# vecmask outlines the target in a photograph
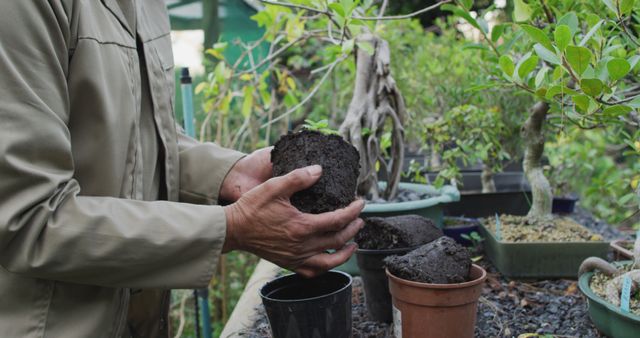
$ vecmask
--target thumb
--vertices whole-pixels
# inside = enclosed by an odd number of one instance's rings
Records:
[[[274,197],[289,197],[295,193],[310,187],[318,181],[322,174],[322,167],[318,165],[313,165],[307,167],[296,169],[285,175],[276,177],[271,179],[266,182],[267,193]]]

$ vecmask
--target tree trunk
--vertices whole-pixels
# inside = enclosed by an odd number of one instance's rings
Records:
[[[404,132],[403,125],[406,112],[404,101],[390,73],[390,51],[387,41],[367,33],[357,40],[370,43],[374,48],[373,55],[368,54],[364,49],[358,49],[356,56],[356,77],[353,97],[346,116],[340,128],[340,133],[343,137],[357,148],[360,155],[360,174],[358,180],[358,194],[373,199],[380,197],[378,186],[377,168],[386,173],[388,184],[382,195],[385,199],[392,199],[396,195],[401,173],[404,155]],[[391,162],[387,163],[381,154],[380,141],[384,133],[386,125],[392,125],[391,136],[392,143],[390,152]],[[367,134],[363,136],[363,130],[367,130]]]
[[[491,166],[487,165],[488,164],[483,164],[483,169],[481,174],[482,192],[483,193],[492,193],[496,192],[496,188],[494,178],[494,174],[492,169]]]
[[[544,175],[541,161],[544,150],[545,139],[544,138],[543,129],[549,109],[549,105],[543,102],[539,102],[533,107],[529,117],[522,128],[522,136],[526,144],[526,148],[523,163],[524,171],[531,187],[533,200],[531,208],[527,216],[531,224],[541,221],[548,221],[551,217],[553,196],[551,187],[548,180]]]

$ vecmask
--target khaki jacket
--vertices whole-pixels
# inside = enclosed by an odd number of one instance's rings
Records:
[[[221,251],[226,229],[224,212],[217,202],[220,185],[229,170],[242,154],[209,144],[200,144],[180,134],[173,118],[174,75],[169,24],[163,0],[139,0],[137,32],[143,43],[156,126],[158,131],[164,175],[161,184],[168,201],[142,201],[142,178],[150,174],[141,165],[139,110],[140,80],[135,34],[127,24],[126,15],[114,0],[1,0],[0,5],[0,337],[118,337],[124,333],[131,289],[203,288],[209,282]]]

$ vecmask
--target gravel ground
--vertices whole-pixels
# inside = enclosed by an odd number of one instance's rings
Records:
[[[488,277],[479,302],[475,337],[514,337],[526,333],[549,334],[556,337],[602,337],[589,320],[586,299],[579,290],[575,280],[511,281],[501,276],[489,262],[481,260],[479,264],[487,269]],[[363,338],[392,337],[392,329],[390,325],[374,322],[369,319],[364,303],[362,284],[360,277],[355,277],[353,287],[353,338]],[[609,240],[628,236],[593,218],[588,212],[580,209],[570,217]],[[264,338],[271,337],[264,309],[260,306],[257,319],[253,327],[244,332],[241,336],[251,338]]]

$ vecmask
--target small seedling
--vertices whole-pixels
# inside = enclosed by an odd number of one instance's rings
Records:
[[[315,121],[308,119],[306,119],[304,124],[303,127],[308,130],[315,131],[322,133],[326,135],[339,135],[339,132],[335,130],[330,128],[329,125],[328,120],[324,119],[323,120]]]
[[[485,240],[478,232],[474,231],[469,234],[462,234],[461,237],[471,242],[474,249],[477,250],[482,242]]]

